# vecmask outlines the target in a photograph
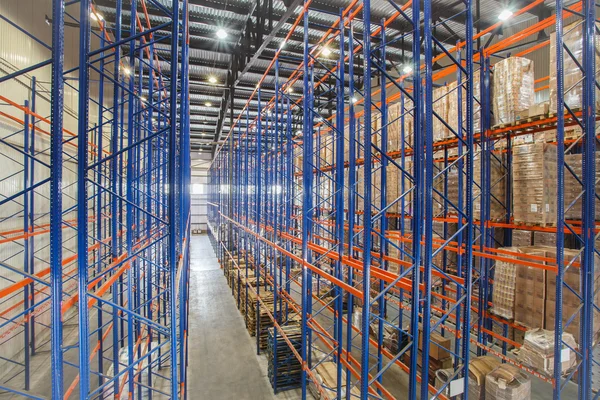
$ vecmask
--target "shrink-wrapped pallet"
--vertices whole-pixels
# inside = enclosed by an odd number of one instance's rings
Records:
[[[387,211],[389,213],[402,213],[403,209],[405,215],[411,215],[412,205],[412,191],[408,192],[411,186],[411,182],[407,174],[412,174],[412,164],[410,160],[404,160],[404,172],[394,164],[389,161],[386,170],[386,203],[389,207]],[[399,158],[394,161],[400,166],[402,166],[402,160]],[[398,200],[398,198],[404,193],[406,193],[402,199]],[[402,181],[404,175],[404,185]]]
[[[519,352],[518,359],[521,362],[549,376],[553,376],[554,370],[555,338],[555,332],[550,330],[538,329],[534,329],[526,331],[525,336],[524,343]],[[562,365],[561,372],[563,375],[573,368],[577,363],[576,353],[572,350],[578,347],[573,335],[563,332],[562,339],[561,363]]]
[[[490,156],[489,167],[490,195],[490,210],[489,219],[494,220],[501,220],[506,218],[506,183],[507,175],[505,165],[505,154],[494,154]],[[474,218],[479,221],[481,214],[481,188],[482,184],[481,175],[481,153],[477,152],[474,157],[473,172],[474,186],[473,184],[474,214]]]
[[[546,275],[545,270],[539,267],[524,265],[516,265],[516,272],[515,297],[515,306],[514,319],[516,323],[529,328],[539,328],[544,326],[544,314],[546,283]],[[521,247],[518,251],[524,254],[522,260],[532,261],[530,256],[544,257],[546,248],[538,246]],[[544,264],[540,260],[535,262]]]
[[[581,301],[578,294],[582,292],[581,283],[584,279],[592,279],[592,275],[588,278],[583,276],[581,270],[582,258],[579,250],[564,249],[564,263],[565,267],[564,271],[562,296],[563,326],[564,332],[570,333],[578,338],[580,330],[581,314],[579,311],[581,305]],[[556,287],[557,277],[555,272],[547,271],[547,282],[545,306],[545,327],[550,330],[554,330],[556,305]],[[594,301],[595,305],[600,303],[600,268],[594,268],[593,283]],[[594,339],[600,330],[600,314],[594,307],[593,314],[592,325]],[[546,257],[552,259],[556,259],[556,248],[549,247],[546,251]],[[600,265],[600,258],[596,255],[594,258],[594,265]],[[569,289],[563,285],[569,285]]]
[[[565,219],[572,220],[581,220],[582,216],[583,200],[582,192],[584,191],[582,186],[579,180],[582,180],[584,176],[582,162],[582,154],[570,154],[564,156],[564,162],[571,169],[573,173],[569,172],[565,167],[564,178],[564,193]],[[596,187],[600,179],[600,152],[596,152],[595,157],[596,166],[595,177]],[[596,214],[595,213],[596,220],[600,220],[600,202],[596,196],[595,200]]]
[[[433,141],[436,142],[446,139],[449,135],[449,131],[444,122],[448,123],[449,111],[450,106],[448,92],[448,86],[443,86],[433,90],[433,105],[432,103],[433,112],[438,115],[432,115],[433,124]]]
[[[485,391],[486,393],[485,400],[527,400],[531,398],[531,382],[529,377],[518,368],[509,364],[502,364],[489,373],[486,377]]]
[[[495,120],[497,124],[509,124],[515,122],[518,113],[528,110],[534,103],[535,98],[534,85],[534,70],[533,61],[524,58],[516,57],[510,57],[499,62],[494,65],[493,95],[493,108]]]
[[[492,302],[493,306],[491,311],[495,314],[509,320],[514,318],[515,298],[516,276],[517,265],[511,261],[498,260],[496,262],[494,280],[492,295]],[[506,250],[517,253],[519,249],[515,247],[509,247],[501,250]],[[503,255],[503,258],[508,258],[515,259],[518,257],[511,255]]]
[[[573,56],[564,51],[564,62],[563,67],[564,75],[564,89],[563,96],[565,104],[572,110],[582,109],[583,93],[583,74],[577,63],[582,64],[583,60],[583,25],[580,23],[573,23],[563,28],[563,44]],[[549,109],[551,113],[556,113],[557,109],[557,87],[556,32],[552,32],[550,39],[550,102]],[[600,38],[596,35],[595,42],[595,61],[596,65],[600,65]],[[596,87],[596,106],[600,100],[600,92]],[[596,80],[598,80],[600,73],[600,69],[596,68]]]
[[[513,147],[513,216],[516,223],[545,226],[556,224],[556,190],[557,168],[556,160],[557,156],[556,146],[545,143],[533,143]]]

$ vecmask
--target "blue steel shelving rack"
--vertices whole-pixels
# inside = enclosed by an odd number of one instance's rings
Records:
[[[597,229],[595,220],[595,2],[557,3],[555,13],[527,29],[530,36],[556,23],[557,32],[562,32],[562,9],[582,20],[585,48],[581,63],[585,113],[578,113],[563,106],[562,56],[573,54],[558,41],[558,116],[520,127],[491,128],[493,57],[505,57],[511,46],[524,37],[514,34],[475,50],[475,40],[491,33],[494,34],[503,21],[476,34],[473,31],[473,4],[467,0],[453,18],[465,18],[464,40],[453,46],[444,43],[437,27],[453,19],[433,21],[432,2],[391,4],[396,12],[381,23],[382,27],[398,17],[410,28],[393,38],[370,19],[370,1],[352,2],[318,43],[308,40],[314,12],[307,1],[292,30],[304,26],[304,52],[300,61],[278,52],[271,66],[277,77],[284,62],[297,61],[298,66],[287,80],[275,79],[275,97],[266,101],[261,91],[262,78],[210,168],[209,232],[221,262],[231,261],[237,274],[246,275],[253,269],[265,280],[255,288],[238,286],[238,303],[248,309],[248,292],[258,293],[256,307],[268,307],[261,296],[272,293],[276,303],[269,315],[276,326],[300,317],[302,351],[296,354],[303,364],[303,396],[324,358],[336,364],[336,387],[316,389],[340,397],[345,389],[355,386],[361,393],[345,390],[346,396],[393,398],[381,378],[394,364],[408,372],[408,398],[432,396],[444,399],[451,381],[466,398],[470,357],[494,354],[504,362],[516,363],[507,355],[508,327],[520,328],[489,313],[495,262],[503,257],[495,247],[511,246],[511,232],[517,229],[556,232],[558,257],[556,262],[558,300],[564,290],[577,291],[581,304],[575,315],[563,316],[563,305],[557,300],[555,338],[555,371],[559,371],[563,326],[579,315],[582,320],[576,368],[564,377],[558,372],[550,378],[525,366],[517,365],[533,377],[554,384],[554,398],[564,397],[563,391],[576,374],[580,399],[598,398],[591,388],[592,368],[600,367],[593,354],[593,314],[598,311],[593,285],[589,279],[577,290],[564,283],[564,269],[577,267],[564,263],[564,233],[575,233],[581,248],[581,277],[594,276]],[[557,126],[558,166],[558,227],[539,229],[536,226],[512,225],[509,183],[505,198],[491,198],[498,181],[492,181],[491,164],[500,164],[504,181],[511,182],[511,137]],[[449,383],[437,389],[428,385],[428,347],[423,348],[423,361],[418,367],[416,353],[419,324],[424,336],[433,331],[453,338],[454,371]],[[561,154],[580,154],[584,173],[578,177],[584,204],[581,222],[566,221],[563,208],[562,177],[571,171]],[[453,91],[458,105],[457,121],[446,120],[435,109],[434,89],[446,85],[446,78],[458,82]],[[412,73],[402,73],[388,66],[386,51],[390,44],[402,40],[413,44]],[[392,122],[389,107],[400,101],[400,149],[386,148]],[[383,328],[394,329],[404,345],[394,352],[383,347]],[[580,124],[584,133],[576,141],[564,141],[564,124]],[[398,197],[390,202],[386,181],[397,168]],[[433,126],[443,124],[451,134],[442,141],[434,141]],[[448,174],[457,170],[458,195],[453,199]],[[505,210],[501,220],[491,218],[491,201]],[[543,2],[535,1],[515,12],[515,17],[538,7]],[[251,101],[258,101],[257,118],[250,114]],[[447,66],[434,70],[437,61],[445,57]],[[479,131],[474,131],[474,113],[479,112]],[[323,57],[321,53],[327,42],[332,57]],[[537,261],[531,260],[525,265],[548,269]],[[360,303],[360,323],[352,325]],[[359,66],[354,52],[366,54]],[[413,119],[414,131],[406,128],[405,120]],[[497,334],[492,327],[500,324],[504,334]],[[476,176],[473,167],[479,162],[480,173]],[[395,263],[399,272],[388,271]],[[258,352],[260,327],[256,330]],[[434,281],[442,283],[436,291]]]
[[[3,328],[15,326],[8,340],[23,334],[24,362],[5,360],[15,366],[16,373],[2,377],[1,389],[30,398],[41,398],[40,391],[51,390],[52,398],[106,398],[126,392],[138,397],[186,398],[190,208],[189,194],[190,172],[188,100],[188,1],[166,5],[150,0],[127,1],[117,0],[114,25],[104,21],[89,0],[68,3],[58,0],[52,2],[52,45],[48,45],[5,17],[1,19],[49,50],[52,58],[0,77],[0,86],[26,77],[50,66],[50,116],[40,115],[36,109],[42,87],[32,76],[28,98],[23,104],[3,96],[3,107],[15,107],[24,114],[22,120],[5,111],[1,114],[16,127],[1,142],[23,156],[18,174],[23,177],[22,191],[4,194],[0,204],[6,212],[17,209],[3,224],[22,218],[23,231],[2,231],[4,249],[22,248],[8,259],[23,257],[23,269],[4,261],[1,268],[16,277],[2,288]],[[64,27],[67,22],[77,24],[79,35],[79,62],[71,70],[64,69],[65,49]],[[41,387],[31,384],[31,363],[42,348],[51,354],[51,374]],[[77,133],[63,129],[63,99],[65,87],[78,94]],[[153,28],[145,15],[148,6],[163,12],[166,22]],[[156,54],[154,44],[170,42],[170,58],[166,60]],[[51,316],[49,325],[37,321],[49,305]],[[49,330],[49,342],[37,342]],[[168,64],[168,71],[161,71],[159,60]],[[49,263],[41,258],[49,246]],[[90,109],[97,111],[97,120],[90,119]],[[14,298],[24,297],[15,307]],[[67,198],[73,206],[63,207]],[[75,322],[76,330],[66,328]],[[122,22],[126,14],[129,26]],[[65,338],[74,344],[65,345]]]

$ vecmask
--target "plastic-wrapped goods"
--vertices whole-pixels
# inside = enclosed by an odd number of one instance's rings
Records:
[[[469,365],[468,398],[475,400],[485,400],[485,386],[486,376],[497,367],[501,364],[500,360],[498,358],[490,356],[483,356],[472,359]]]
[[[493,307],[491,311],[495,314],[499,316],[510,320],[514,318],[514,307],[516,279],[516,273],[517,265],[511,262],[498,260],[496,263],[495,269],[494,284],[492,294],[492,301]],[[515,247],[508,247],[503,249],[513,252],[519,252],[519,249]],[[516,256],[507,255],[503,255],[504,258],[509,258],[516,259]]]
[[[505,154],[495,154],[490,157],[489,167],[490,171],[490,191],[492,195],[490,198],[490,212],[489,219],[494,220],[503,220],[506,216],[506,183]],[[473,195],[474,203],[473,202],[474,219],[479,220],[481,216],[481,188],[482,183],[481,176],[481,153],[477,152],[474,156],[473,173],[473,178],[474,182],[473,189]],[[467,183],[463,180],[464,188]]]
[[[563,282],[569,286],[573,291],[570,290],[563,286],[563,297],[562,301],[563,319],[563,331],[574,335],[578,339],[580,330],[580,321],[581,321],[579,309],[581,304],[579,297],[574,293],[580,293],[581,288],[580,283],[583,278],[579,267],[573,265],[564,270],[564,275]],[[556,273],[549,271],[547,273],[547,283],[545,309],[545,325],[546,329],[555,330],[556,288]],[[579,250],[564,249],[564,264],[565,266],[575,263],[581,263],[581,255]],[[594,268],[594,280],[593,288],[595,295],[594,303],[600,304],[600,268]],[[594,308],[592,321],[594,334],[600,331],[600,314]],[[551,247],[546,249],[546,257],[556,260],[556,249]],[[595,256],[594,265],[600,265],[600,257]],[[572,321],[567,325],[568,321]]]
[[[407,193],[404,197],[404,208],[402,206],[402,200],[396,201],[401,195],[409,190],[412,185],[407,175],[404,178],[404,190],[403,192],[402,179],[403,174],[402,170],[392,163],[388,161],[386,177],[386,204],[388,205],[392,204],[388,209],[387,213],[400,213],[404,210],[404,214],[411,215],[413,192]],[[410,160],[404,160],[404,169],[408,174],[412,174],[412,164]],[[397,158],[395,161],[398,165],[402,166],[401,159]]]
[[[577,62],[581,64],[583,59],[583,39],[582,41],[583,25],[580,23],[574,23],[563,28],[563,45],[568,48],[577,61],[573,60],[573,57],[564,50],[564,102],[573,110],[582,108],[583,92],[582,79],[583,75],[581,69],[578,67]],[[550,40],[550,104],[549,108],[551,113],[556,113],[557,109],[557,90],[556,45],[556,32],[552,32]],[[600,64],[600,42],[599,37],[596,37],[595,44],[595,51],[596,65]],[[596,91],[596,96],[597,106],[600,99],[600,91]],[[600,74],[600,70],[596,69],[596,80]]]
[[[531,398],[531,382],[529,376],[516,367],[509,364],[502,364],[489,373],[486,377],[485,391],[486,395],[485,400],[527,400]]]
[[[583,188],[579,181],[565,168],[564,191],[565,219],[581,220],[582,216],[583,198],[584,197],[579,195],[583,192]],[[583,180],[582,156],[581,154],[570,154],[564,156],[564,161],[578,178]],[[596,152],[595,156],[596,162],[596,171],[595,180],[597,183],[600,179],[600,152]],[[600,202],[597,197],[595,200],[596,206],[596,220],[600,220]]]
[[[494,65],[493,98],[493,109],[495,120],[497,124],[510,124],[517,120],[517,113],[528,110],[534,103],[535,98],[534,85],[534,68],[533,61],[524,58],[516,57],[510,57],[499,62]]]
[[[538,329],[534,329],[526,331],[524,343],[519,352],[518,357],[519,361],[549,376],[553,376],[554,372],[555,332],[550,330]],[[562,366],[561,371],[563,375],[572,369],[577,364],[576,353],[572,350],[578,347],[573,335],[566,333],[562,333],[562,341],[566,344],[562,344],[561,359]]]
[[[523,265],[517,265],[516,272],[515,297],[515,304],[518,305],[515,309],[514,318],[515,322],[526,327],[533,328],[543,328],[544,320],[545,291],[546,285],[546,275],[545,270],[541,268]],[[532,246],[519,248],[519,252],[531,256],[535,256],[544,257],[546,253],[544,247]],[[525,255],[524,260],[529,260]]]
[[[513,147],[513,175],[512,179],[513,189],[513,210],[514,222],[519,223],[544,226],[556,224],[556,207],[557,151],[555,145],[544,143],[533,143]]]
[[[432,115],[433,125],[433,141],[436,142],[446,139],[449,135],[449,131],[445,124],[441,121],[449,122],[449,109],[450,105],[448,93],[450,87],[446,86],[442,86],[433,90],[433,112],[438,116]]]
[[[315,165],[317,165],[321,170],[330,168],[334,166],[336,158],[335,159],[336,149],[336,144],[334,135],[330,133],[324,133],[326,134],[316,135],[314,139],[315,140],[314,145],[319,149],[319,153],[320,159],[314,161]]]
[[[403,115],[400,116],[401,120],[404,119],[404,140],[405,148],[412,148],[414,141],[414,105],[411,99],[405,98],[404,101],[404,106]],[[399,142],[402,146],[402,133],[401,131]]]

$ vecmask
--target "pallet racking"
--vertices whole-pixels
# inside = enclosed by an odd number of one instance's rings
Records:
[[[450,18],[433,19],[432,1],[388,3],[394,10],[383,22],[370,20],[371,0],[351,1],[320,41],[309,40],[310,25],[320,23],[307,0],[291,30],[304,27],[304,54],[288,80],[278,80],[279,60],[292,61],[279,50],[268,69],[275,68],[275,96],[267,100],[261,97],[262,78],[212,163],[208,230],[220,261],[231,261],[239,275],[254,269],[257,276],[265,274],[264,284],[244,291],[256,291],[257,307],[263,306],[260,293],[268,290],[276,299],[271,321],[285,341],[285,331],[279,327],[290,313],[300,318],[302,333],[301,351],[303,398],[324,355],[337,364],[337,388],[320,388],[323,395],[341,396],[343,388],[360,387],[360,397],[394,398],[383,383],[383,374],[396,364],[408,374],[408,398],[446,397],[449,389],[468,393],[468,368],[472,357],[489,354],[529,372],[536,381],[551,383],[555,400],[575,381],[579,400],[599,397],[592,389],[592,370],[600,367],[595,352],[594,314],[598,311],[594,286],[597,227],[596,216],[596,128],[595,1],[555,2],[554,11],[516,34],[498,38],[503,20],[483,30],[473,31],[474,4],[470,1],[459,2],[461,9]],[[523,332],[527,328],[491,313],[495,263],[515,258],[515,253],[501,247],[512,246],[512,233],[523,230],[556,234],[556,257],[521,256],[515,263],[551,274],[555,280],[554,375],[546,375],[515,361],[507,349],[522,346],[508,334],[510,329]],[[548,50],[550,40],[524,40],[552,27],[556,32],[556,113],[513,124],[492,127],[491,80],[496,62],[510,55],[522,56]],[[513,138],[556,128],[557,167],[556,226],[519,225],[512,220],[511,190]],[[429,376],[429,346],[422,347],[422,363],[417,359],[419,328],[425,338],[435,331],[452,338],[453,370],[446,384],[434,386],[421,377]],[[565,375],[561,374],[565,329],[580,318],[576,366]],[[564,62],[577,65],[582,102],[578,109],[564,101],[573,88],[565,85]],[[399,41],[412,43],[412,65],[401,73],[385,52]],[[464,39],[453,46],[446,45],[436,28],[461,18],[465,21]],[[565,204],[564,179],[575,179],[581,190],[572,197],[582,202],[581,218],[575,220],[564,217],[576,201]],[[563,43],[564,21],[579,23],[583,45],[578,60],[572,43]],[[438,110],[445,97],[451,97],[459,110],[452,121]],[[384,329],[393,330],[403,347],[391,351],[385,345]],[[577,243],[577,256],[564,259],[565,234]],[[388,38],[386,29],[394,20],[402,20],[405,31]],[[578,307],[565,310],[562,298],[567,291],[579,299]],[[568,284],[565,272],[580,269],[581,284]],[[551,91],[551,78],[536,79],[537,92]],[[400,120],[395,149],[388,146],[394,120]],[[513,13],[514,18],[544,5],[538,0]],[[258,100],[258,117],[252,121],[249,110],[252,99]],[[301,80],[303,89],[299,98],[288,89]],[[565,138],[566,127],[580,127],[579,134]],[[360,323],[352,324],[358,302],[362,305]],[[435,138],[440,126],[448,132],[445,138]],[[437,96],[439,86],[448,88],[445,95]],[[455,85],[440,84],[447,79],[455,79]],[[397,186],[390,192],[390,178]]]
[[[1,20],[40,49],[44,61],[24,60],[25,64],[0,77],[2,92],[0,117],[3,121],[1,158],[12,165],[1,179],[8,191],[2,193],[2,269],[5,280],[0,291],[1,326],[5,374],[0,382],[1,391],[28,398],[113,398],[126,395],[139,398],[186,398],[188,278],[189,274],[189,186],[190,180],[188,90],[188,2],[157,2],[153,0],[116,1],[116,24],[107,24],[90,0],[71,2],[56,0],[52,1],[51,42],[4,16]],[[163,23],[152,27],[145,7],[148,2],[162,10]],[[65,47],[65,25],[76,29],[75,46]],[[65,102],[65,92],[75,100],[77,110],[71,110]],[[46,376],[34,367],[46,363],[51,362]],[[157,47],[168,44],[170,55],[158,54]],[[73,58],[72,49],[80,52]]]

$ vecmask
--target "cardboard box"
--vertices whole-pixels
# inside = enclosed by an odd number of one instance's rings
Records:
[[[543,103],[538,103],[531,106],[528,111],[529,111],[528,115],[530,118],[542,115],[545,115],[549,113],[549,102],[541,102]]]
[[[494,68],[493,95],[493,112],[497,124],[509,124],[516,121],[523,111],[527,111],[525,118],[528,118],[528,110],[534,103],[535,96],[534,87],[534,68],[533,61],[524,58],[516,57],[510,57],[495,64]]]
[[[430,358],[440,361],[449,358],[451,353],[447,350],[451,350],[451,338],[442,336],[436,332],[431,332],[429,338],[430,345],[429,350],[430,354]],[[419,327],[419,350],[422,350],[422,331]]]

